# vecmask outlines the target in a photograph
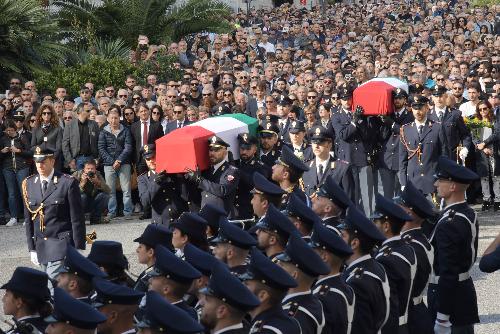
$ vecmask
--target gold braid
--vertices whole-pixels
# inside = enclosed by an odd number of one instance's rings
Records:
[[[30,207],[28,199],[27,183],[27,179],[24,179],[22,183],[22,193],[26,208],[32,215],[32,221],[36,220],[37,215],[39,216],[40,230],[42,233],[45,229],[44,218],[43,205],[43,201],[40,205],[36,210],[32,210]]]
[[[421,148],[421,143],[418,144],[417,148],[413,150],[413,149],[410,148],[408,143],[406,140],[404,133],[404,126],[401,126],[400,131],[400,140],[401,142],[409,153],[408,160],[410,160],[416,153],[417,155],[419,165],[421,162],[421,153],[422,155]]]

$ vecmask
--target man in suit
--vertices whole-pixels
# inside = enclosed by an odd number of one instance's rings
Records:
[[[178,178],[177,174],[168,174],[164,172],[157,173],[156,168],[156,159],[155,144],[144,145],[141,150],[142,155],[148,165],[149,171],[139,175],[138,180],[139,196],[143,207],[151,207],[152,211],[151,223],[163,224],[168,225],[177,219],[183,212],[188,211],[188,205],[181,196],[181,188],[183,187],[182,176]]]
[[[171,132],[176,129],[181,128],[191,123],[191,122],[186,119],[186,108],[184,104],[180,103],[176,103],[174,106],[173,111],[174,120],[170,122],[167,123],[166,128],[165,134],[167,134]]]
[[[438,163],[438,169],[436,185],[438,196],[444,199],[445,206],[430,238],[431,243],[434,248],[434,271],[428,289],[428,296],[429,308],[435,322],[434,329],[435,333],[474,333],[473,325],[479,322],[477,299],[475,288],[470,272],[477,257],[479,225],[476,212],[465,202],[465,193],[468,186],[479,178],[477,174],[470,170],[445,157],[440,157]]]
[[[39,265],[46,271],[50,278],[55,278],[57,271],[62,265],[62,260],[65,256],[67,246],[71,245],[79,249],[85,249],[85,230],[84,214],[82,206],[78,181],[72,177],[54,170],[55,159],[53,150],[37,146],[34,150],[34,158],[38,174],[32,175],[24,180],[22,186],[23,197],[25,206],[25,223],[28,248],[31,254],[31,260],[34,264]]]
[[[97,146],[99,135],[99,127],[97,123],[89,119],[90,113],[88,108],[81,103],[77,108],[78,117],[67,123],[64,129],[62,143],[62,147],[65,163],[70,169],[74,171],[83,169],[84,163],[90,160],[99,158],[98,145]]]
[[[400,170],[399,179],[402,186],[404,187],[407,181],[412,181],[415,186],[425,194],[428,195],[435,191],[434,182],[434,175],[437,169],[437,162],[440,155],[448,155],[446,143],[446,139],[443,133],[440,123],[436,123],[428,118],[427,115],[429,108],[428,104],[429,100],[424,96],[415,95],[411,104],[415,121],[411,123],[404,125],[401,132],[400,161]]]
[[[428,118],[433,121],[440,123],[444,134],[446,138],[446,142],[448,150],[448,156],[453,160],[458,161],[458,157],[463,162],[468,155],[469,149],[473,149],[471,135],[464,122],[461,111],[456,109],[452,109],[446,106],[446,102],[448,98],[446,87],[436,85],[432,91],[432,100],[434,105],[433,109],[429,112]]]
[[[210,203],[216,206],[224,208],[229,218],[235,217],[234,203],[236,192],[240,178],[240,173],[237,168],[229,164],[227,157],[229,144],[228,144],[220,138],[214,135],[208,139],[209,153],[209,158],[211,167],[207,170],[202,172],[189,170],[185,175],[186,179],[197,189],[192,192],[201,192],[201,209],[206,204]]]
[[[350,198],[354,198],[354,182],[349,162],[342,160],[335,160],[331,154],[332,144],[332,136],[331,132],[322,126],[316,126],[311,129],[310,134],[314,158],[306,163],[310,169],[303,174],[304,186],[306,195],[310,196],[318,190],[327,178],[331,176]]]
[[[400,192],[400,186],[398,177],[399,165],[400,133],[400,127],[414,120],[413,114],[406,107],[406,103],[409,95],[402,88],[396,88],[392,93],[395,112],[392,115],[382,117],[384,125],[381,130],[382,143],[379,158],[379,166],[378,170],[382,185],[385,197],[392,198]]]
[[[152,121],[150,118],[150,112],[146,105],[140,105],[138,114],[140,119],[132,125],[131,128],[132,137],[134,145],[134,161],[136,166],[136,170],[138,175],[148,171],[147,165],[141,153],[141,148],[145,145],[150,144],[154,144],[156,140],[164,135],[162,127],[160,123]]]

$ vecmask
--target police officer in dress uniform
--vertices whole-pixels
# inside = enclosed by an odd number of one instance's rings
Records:
[[[292,121],[289,117],[289,113],[291,112],[292,108],[292,100],[286,95],[280,95],[279,100],[277,104],[277,112],[279,119],[277,120],[277,124],[279,128],[279,138],[282,143],[286,143],[290,142],[289,132]]]
[[[340,236],[340,231],[336,228],[342,221],[345,215],[346,209],[354,204],[349,197],[337,183],[335,179],[331,176],[329,176],[320,188],[313,195],[311,200],[312,202],[312,209],[322,220],[323,224],[324,224],[335,229]]]
[[[204,330],[203,326],[194,319],[186,312],[165,300],[161,295],[154,291],[149,291],[146,295],[146,305],[143,319],[137,324],[139,334],[185,334],[200,333]]]
[[[328,267],[319,256],[303,239],[296,235],[291,235],[285,251],[277,257],[278,264],[293,277],[297,283],[297,287],[289,288],[288,293],[282,301],[283,309],[288,312],[288,315],[294,317],[299,323],[303,334],[321,334],[326,321],[322,303],[319,300],[317,296],[313,295],[311,290],[314,282],[321,275],[326,275],[329,271]]]
[[[221,218],[219,225],[219,231],[217,237],[211,241],[215,246],[213,253],[217,259],[228,265],[229,269],[233,274],[238,275],[242,274],[246,271],[248,264],[248,255],[251,248],[257,245],[257,242],[251,234],[232,223],[230,223],[227,219]]]
[[[85,249],[85,230],[84,214],[81,202],[78,180],[70,176],[59,172],[54,169],[55,159],[53,150],[43,146],[35,146],[33,155],[38,173],[25,179],[22,184],[22,191],[25,207],[24,214],[27,240],[32,262],[36,265],[40,264],[51,280],[55,278],[57,269],[62,265],[62,260],[66,254],[66,249],[69,244],[79,249]]]
[[[388,277],[383,266],[374,259],[371,254],[375,246],[386,239],[371,221],[358,209],[354,207],[350,207],[347,211],[346,217],[343,223],[340,227],[342,231],[342,237],[352,249],[353,253],[346,261],[347,266],[342,275],[345,282],[354,289],[356,299],[354,317],[352,325],[352,333],[378,333],[387,321],[389,317],[390,305],[390,290]]]
[[[343,160],[336,160],[331,156],[332,144],[332,135],[330,131],[321,126],[315,126],[310,131],[310,135],[312,146],[312,150],[314,158],[306,162],[309,170],[303,173],[303,178],[304,186],[306,195],[310,196],[325,182],[328,177],[332,176],[333,178],[352,199],[354,196],[354,179],[348,162]]]
[[[172,251],[161,245],[157,245],[155,249],[156,261],[153,269],[150,274],[150,290],[156,291],[172,304],[187,312],[196,320],[198,319],[196,311],[184,301],[183,297],[188,291],[193,281],[201,277],[201,273],[190,264],[175,255]]]
[[[240,170],[240,180],[236,192],[235,200],[234,204],[236,211],[235,217],[238,219],[249,219],[253,218],[253,212],[251,203],[252,195],[250,192],[253,188],[253,174],[256,172],[266,175],[270,174],[269,169],[260,160],[257,154],[257,149],[258,141],[256,137],[246,133],[242,133],[238,135],[240,158],[232,163]]]
[[[140,200],[143,207],[151,207],[152,213],[151,222],[155,223],[168,225],[177,219],[182,212],[188,211],[188,206],[186,202],[181,196],[183,184],[183,180],[175,174],[169,174],[165,171],[159,173],[156,171],[155,150],[155,144],[146,144],[141,149],[141,153],[146,163],[149,170],[138,176],[138,187]]]
[[[309,244],[319,255],[329,269],[328,273],[320,276],[313,287],[313,293],[317,296],[324,306],[326,322],[323,334],[331,334],[335,333],[344,334],[349,334],[351,333],[355,304],[355,297],[353,289],[342,280],[340,272],[344,264],[345,259],[352,255],[352,250],[336,232],[319,222],[314,225],[313,233]]]
[[[283,269],[268,258],[257,249],[253,248],[250,253],[251,259],[247,272],[240,277],[250,291],[259,297],[261,304],[249,312],[252,318],[251,328],[249,333],[256,334],[277,334],[281,333],[294,334],[298,334],[302,332],[299,324],[295,319],[290,317],[282,308],[281,301],[285,296],[288,290],[297,286],[295,280]]]
[[[256,224],[255,228],[256,228],[258,246],[273,262],[277,256],[284,251],[289,238],[291,234],[295,234],[300,235],[300,233],[286,216],[277,209],[274,205],[270,204],[265,216]]]
[[[216,206],[212,204],[207,204],[199,211],[198,215],[202,218],[207,222],[207,241],[210,243],[217,235],[219,228],[219,221],[221,217],[227,217],[227,215],[223,208]]]
[[[13,328],[6,333],[11,334],[33,334],[44,333],[47,325],[43,318],[49,315],[52,309],[49,303],[50,296],[50,292],[48,288],[48,277],[46,273],[35,269],[24,267],[17,267],[9,281],[0,288],[6,290],[2,300],[3,304],[3,314],[13,316],[14,324]]]
[[[210,279],[207,286],[199,291],[206,296],[202,301],[202,311],[200,321],[211,333],[240,334],[249,334],[249,324],[244,319],[246,313],[257,307],[260,303],[258,298],[236,277],[230,273],[228,269],[224,264],[217,262],[214,265]]]
[[[220,138],[214,135],[208,140],[209,150],[209,158],[211,167],[200,174],[199,171],[188,170],[184,177],[197,187],[197,191],[201,193],[201,208],[210,203],[224,208],[230,218],[235,217],[234,202],[237,187],[238,187],[240,176],[239,170],[230,164],[226,159],[229,145]]]
[[[95,294],[92,298],[92,305],[108,319],[105,322],[98,325],[97,333],[102,334],[113,334],[117,333],[126,334],[135,334],[134,315],[144,294],[126,286],[116,284],[104,279],[94,278],[93,283],[95,290]]]
[[[284,144],[294,151],[294,153],[297,157],[303,161],[308,161],[313,158],[313,154],[312,149],[305,139],[306,131],[305,126],[303,121],[297,120],[293,120],[290,124],[288,129],[288,133],[291,141]]]
[[[470,170],[445,157],[439,157],[436,186],[438,196],[444,199],[445,206],[431,236],[430,241],[434,248],[434,274],[431,279],[428,290],[428,296],[429,308],[435,321],[434,333],[473,333],[473,324],[479,322],[476,294],[470,271],[477,257],[478,237],[479,227],[476,212],[465,202],[465,192],[469,184],[478,179],[478,175]]]
[[[93,291],[92,279],[95,277],[104,278],[108,276],[94,263],[81,254],[73,247],[69,246],[62,266],[57,271],[57,286],[63,289],[74,298],[90,304]]]
[[[291,193],[295,193],[300,199],[309,205],[310,204],[310,200],[303,191],[303,182],[301,179],[304,172],[309,170],[309,167],[304,164],[293,152],[289,147],[283,146],[280,157],[276,161],[272,169],[272,180],[278,183],[279,185],[285,192],[282,198],[281,209],[285,209],[288,203],[288,199]]]
[[[446,87],[436,85],[432,90],[432,99],[434,106],[429,113],[428,118],[441,124],[442,129],[445,136],[448,149],[449,158],[458,162],[459,158],[463,162],[468,155],[469,151],[469,148],[473,147],[471,135],[465,124],[460,110],[451,108],[446,105],[448,96]]]
[[[402,143],[400,147],[400,171],[399,176],[400,184],[404,187],[407,181],[412,181],[415,186],[427,196],[435,191],[434,182],[434,175],[436,171],[438,158],[442,155],[448,155],[445,136],[439,123],[436,123],[427,117],[429,108],[428,104],[429,100],[424,96],[414,96],[411,104],[412,112],[415,118],[414,122],[403,125],[400,138]]]
[[[251,202],[254,215],[260,220],[264,217],[270,205],[272,204],[277,207],[277,206],[281,205],[282,196],[286,192],[274,183],[270,181],[260,173],[256,172],[253,176],[253,180],[254,188],[251,192],[252,194],[252,198]]]
[[[66,333],[71,334],[94,334],[98,325],[106,321],[106,316],[105,316],[90,305],[72,297],[62,289],[58,288],[54,288],[54,309],[51,315],[45,318],[45,322],[49,324],[46,329],[45,334],[57,334]]]
[[[152,272],[156,260],[155,249],[156,245],[162,245],[173,250],[173,247],[171,242],[172,238],[172,232],[165,226],[157,224],[149,224],[139,238],[134,239],[134,242],[138,242],[139,244],[136,251],[138,255],[138,262],[148,266],[138,277],[134,286],[135,290],[142,292],[148,291],[150,275],[148,275]]]
[[[401,231],[401,238],[414,249],[417,259],[417,267],[412,291],[413,290],[408,310],[408,330],[410,334],[434,334],[433,325],[430,313],[423,300],[423,296],[428,284],[432,268],[434,256],[433,248],[426,236],[422,231],[422,224],[424,220],[434,218],[435,214],[433,204],[427,200],[423,194],[414,186],[412,182],[408,182],[400,196],[394,199],[413,219],[405,223]]]
[[[270,120],[266,120],[261,123],[259,127],[260,150],[259,155],[262,162],[270,169],[275,163],[280,154],[279,135],[280,131],[278,126]]]
[[[380,119],[377,117],[369,117],[363,116],[363,110],[358,107],[354,113],[351,112],[353,91],[348,87],[344,87],[339,90],[338,95],[341,101],[341,109],[332,116],[332,123],[335,133],[336,142],[338,142],[338,159],[349,162],[351,166],[354,181],[355,195],[355,204],[362,209],[366,214],[370,214],[373,209],[374,184],[375,184],[373,169],[376,162],[376,148],[378,144],[378,136],[380,128]]]
[[[87,258],[98,266],[102,271],[108,275],[108,280],[117,284],[125,285],[131,287],[135,286],[135,281],[128,275],[126,271],[129,267],[129,263],[123,252],[123,248],[121,243],[114,241],[102,240],[98,240],[93,243],[90,252]]]
[[[289,200],[288,204],[286,209],[282,211],[291,221],[299,232],[302,238],[309,241],[314,225],[316,221],[320,221],[320,219],[310,207],[309,207],[294,194],[291,194]]]
[[[403,125],[411,123],[414,119],[412,112],[406,109],[406,105],[408,98],[406,91],[400,88],[395,88],[392,93],[394,109],[394,113],[388,116],[382,117],[384,125],[381,130],[382,143],[379,158],[379,174],[382,184],[384,196],[391,198],[400,193],[400,187],[398,176],[399,167],[400,137],[400,130]]]
[[[382,333],[408,333],[407,318],[408,320],[408,309],[411,299],[412,289],[417,267],[417,259],[414,250],[405,242],[401,239],[400,232],[406,221],[411,221],[412,219],[399,205],[378,193],[376,195],[376,209],[372,217],[375,224],[387,239],[382,244],[375,257],[377,261],[383,265],[389,279],[391,295],[390,298],[390,314],[388,320],[382,329]]]

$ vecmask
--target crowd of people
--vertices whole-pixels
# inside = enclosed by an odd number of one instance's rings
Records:
[[[307,10],[286,5],[273,9],[233,14],[234,32],[226,34],[200,33],[167,46],[151,44],[146,36],[139,36],[132,62],[153,61],[160,52],[178,57],[174,66],[182,69],[182,79],[160,82],[153,73],[142,79],[128,74],[121,85],[94,86],[93,81],[83,82],[78,96],[68,96],[66,86],[47,93],[38,89],[35,83],[13,75],[0,102],[0,223],[11,227],[24,222],[32,262],[45,272],[19,267],[5,286],[4,312],[15,317],[18,334],[26,323],[41,332],[110,333],[192,333],[207,331],[220,333],[473,333],[473,324],[479,321],[475,289],[469,272],[477,257],[478,221],[468,202],[482,201],[482,210],[500,210],[500,160],[499,6],[472,9],[464,0],[451,2],[339,4]],[[234,160],[227,143],[216,135],[207,140],[209,169],[174,174],[156,169],[156,140],[197,120],[238,112],[258,119],[258,132],[238,134],[239,158]],[[96,241],[87,259],[75,249],[85,249],[85,221],[95,224],[130,218],[135,213],[151,223],[137,240],[138,261],[148,267],[135,282],[126,273],[128,263],[118,242]],[[392,95],[394,114],[367,116],[362,108],[353,104],[353,90],[371,79],[390,77],[406,82],[409,89],[394,88]],[[498,245],[489,247],[488,269],[498,265]],[[427,288],[429,308],[422,300]],[[32,288],[47,285],[49,290]]]

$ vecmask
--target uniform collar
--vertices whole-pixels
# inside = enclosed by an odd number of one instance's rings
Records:
[[[136,333],[136,330],[133,328],[130,329],[120,334],[131,334]]]
[[[413,228],[406,230],[403,232],[401,232],[401,236],[405,235],[413,231],[421,230],[421,227],[417,227]]]
[[[34,314],[22,317],[18,319],[15,320],[17,321],[21,321],[29,319],[38,318],[40,318],[40,316],[37,312],[36,314]]]
[[[237,323],[239,324],[232,325],[216,331],[212,333],[215,334],[220,334],[231,330],[238,329],[242,329],[243,327],[243,323]]]
[[[400,235],[396,235],[396,236],[389,238],[383,241],[382,246],[387,244],[393,241],[400,240],[401,240],[401,236]]]
[[[367,255],[364,255],[350,263],[347,268],[348,269],[361,262],[368,260],[372,258],[370,254],[365,254]]]
[[[320,283],[330,279],[332,278],[339,277],[340,275],[340,273],[338,273],[336,274],[327,276],[317,280],[315,285],[321,284]]]
[[[40,179],[40,182],[47,181],[49,184],[52,179],[54,175],[55,169],[53,169],[51,173],[50,173],[48,177],[45,177],[41,175],[39,175]]]
[[[458,202],[448,205],[447,206],[443,208],[442,212],[444,212],[450,208],[450,207],[461,204],[465,203],[465,201],[462,201]]]
[[[424,128],[427,123],[427,118],[422,122],[420,122],[415,119],[415,124],[417,128],[418,129],[421,124],[422,126],[423,124]]]
[[[309,295],[313,293],[312,292],[311,290],[307,290],[307,291],[292,293],[287,295],[283,298],[282,303],[284,303],[288,300],[294,297],[301,296]]]
[[[222,161],[217,164],[213,166],[214,174],[226,161],[224,158]]]

